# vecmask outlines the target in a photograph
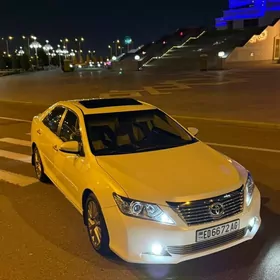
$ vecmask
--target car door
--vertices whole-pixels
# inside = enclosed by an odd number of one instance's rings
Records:
[[[64,119],[61,125],[59,136],[62,142],[73,141],[78,141],[82,151],[78,154],[73,154],[60,151],[55,155],[55,163],[56,171],[57,185],[68,199],[78,208],[80,204],[79,201],[80,193],[85,187],[87,175],[86,174],[89,168],[88,167],[86,157],[83,150],[82,136],[80,130],[80,123],[77,114],[72,111],[68,109]]]
[[[38,140],[36,144],[38,145],[39,150],[43,163],[46,174],[50,177],[50,178],[54,183],[56,180],[55,176],[54,163],[54,159],[55,155],[58,151],[58,147],[60,146],[62,142],[58,135],[60,124],[65,113],[65,108],[60,106],[56,106],[43,120],[43,125],[36,132],[38,136]]]

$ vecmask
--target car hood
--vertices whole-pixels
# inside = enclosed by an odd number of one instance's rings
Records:
[[[226,193],[238,188],[244,183],[244,179],[242,175],[243,169],[240,165],[237,166],[223,155],[201,142],[196,143],[179,147],[154,151],[136,153],[132,154],[101,156],[97,157],[98,164],[121,186],[130,198],[160,204],[166,204],[166,201],[175,202],[182,202],[190,200],[204,199]]]

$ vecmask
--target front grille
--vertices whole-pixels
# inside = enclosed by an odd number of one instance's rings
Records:
[[[232,192],[219,196],[212,198],[200,200],[193,201],[185,203],[179,203],[167,202],[172,209],[185,221],[188,226],[197,225],[216,221],[233,216],[243,211],[244,197],[244,186]],[[223,210],[220,216],[215,216],[211,213],[210,208],[214,203],[219,203],[223,205]]]
[[[244,237],[247,231],[247,227],[223,236],[213,239],[196,243],[188,245],[182,246],[169,246],[167,247],[167,251],[171,254],[181,255],[185,255],[199,252],[200,251],[207,250],[216,247],[220,246],[239,240]]]

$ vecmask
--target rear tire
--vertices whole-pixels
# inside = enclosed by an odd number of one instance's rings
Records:
[[[41,160],[40,154],[38,149],[35,145],[33,152],[34,162],[34,167],[36,175],[39,181],[44,182],[44,183],[49,182],[49,180],[47,176],[45,175],[44,170],[43,164]]]
[[[96,251],[102,255],[108,255],[112,252],[111,251],[109,247],[109,235],[105,220],[101,210],[101,208],[97,200],[92,193],[88,195],[85,205],[84,213],[85,217],[85,222],[87,229],[90,241],[93,247]]]

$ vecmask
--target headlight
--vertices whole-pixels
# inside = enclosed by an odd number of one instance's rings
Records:
[[[252,177],[249,171],[248,174],[248,175],[246,183],[246,202],[247,206],[249,206],[252,200],[253,193],[255,185]]]
[[[171,225],[175,225],[175,223],[167,214],[162,211],[160,207],[154,204],[142,202],[122,197],[116,194],[112,194],[121,212],[126,215],[131,216],[138,218],[150,220],[162,223],[163,224]]]

